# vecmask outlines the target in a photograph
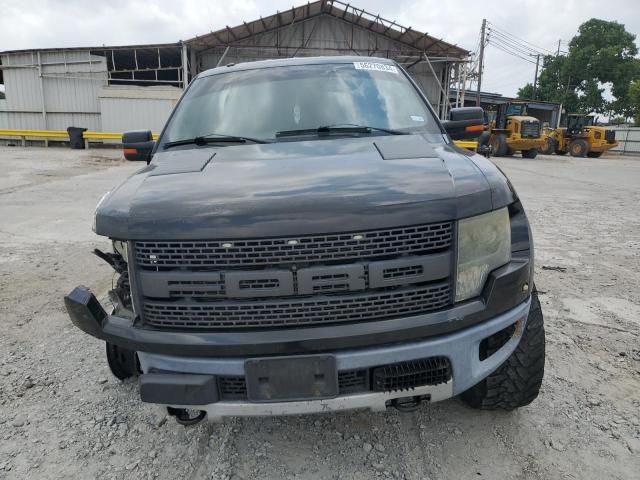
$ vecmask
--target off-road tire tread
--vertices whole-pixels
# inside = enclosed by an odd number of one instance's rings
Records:
[[[589,146],[588,142],[582,139],[576,139],[578,140],[573,140],[569,146],[569,150],[572,156],[576,158],[583,158],[588,156],[589,150]],[[573,149],[574,145],[580,145],[581,147],[580,152],[575,155]]]
[[[494,137],[494,141],[497,146],[493,149],[492,156],[498,157],[507,156],[509,148],[507,142],[505,134],[499,134]],[[493,141],[491,144],[493,145]]]
[[[140,371],[136,353],[106,342],[106,353],[108,365],[111,372],[114,376],[120,380],[124,380],[138,375]]]
[[[470,407],[487,410],[512,410],[529,404],[538,396],[544,374],[545,354],[545,342],[543,317],[537,293],[533,291],[531,306],[523,337],[515,351],[503,365],[481,382],[463,393],[461,397]]]

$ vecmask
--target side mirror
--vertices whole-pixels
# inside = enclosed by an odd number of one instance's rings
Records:
[[[445,129],[452,139],[457,140],[464,140],[477,138],[483,133],[484,129],[485,114],[482,108],[478,107],[464,107],[452,109],[449,114],[449,119],[442,122]]]
[[[155,143],[152,136],[152,132],[148,130],[138,130],[126,132],[122,135],[123,153],[126,159],[130,161],[145,161],[149,163],[151,159],[151,153],[154,147]]]

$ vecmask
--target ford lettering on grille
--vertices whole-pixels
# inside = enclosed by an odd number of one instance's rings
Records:
[[[407,257],[393,260],[332,266],[318,266],[296,269],[270,269],[254,271],[204,272],[191,272],[187,273],[172,271],[163,272],[141,271],[140,276],[143,293],[146,297],[160,298],[185,297],[218,298],[241,298],[286,297],[296,295],[310,295],[322,293],[361,291],[367,289],[378,289],[433,281],[448,277],[451,269],[451,252],[430,255]]]

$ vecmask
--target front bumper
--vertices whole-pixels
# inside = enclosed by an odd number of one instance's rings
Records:
[[[219,395],[216,379],[222,376],[245,377],[245,361],[253,354],[249,353],[241,357],[187,356],[137,350],[143,374],[140,378],[142,400],[178,408],[186,408],[206,411],[210,419],[232,416],[244,416],[298,414],[360,408],[382,410],[394,399],[406,397],[419,397],[434,403],[459,394],[484,379],[508,359],[518,345],[527,320],[531,299],[529,295],[524,302],[488,320],[454,332],[420,340],[362,348],[352,348],[327,352],[335,357],[336,372],[365,369],[439,356],[446,357],[451,364],[451,376],[448,381],[430,385],[417,386],[408,390],[370,391],[347,394],[325,399],[268,403],[256,403],[245,400],[226,400]],[[111,337],[121,329],[126,329],[126,320],[106,315],[91,292],[82,289],[67,297],[67,307],[74,323],[83,325],[85,331],[101,338]],[[513,333],[503,346],[483,360],[480,351],[483,340],[514,325]],[[296,355],[291,355],[291,361],[296,362]],[[78,298],[82,293],[87,297]]]
[[[530,308],[531,258],[529,250],[513,251],[511,262],[491,273],[480,297],[445,310],[414,316],[373,322],[306,328],[237,332],[196,332],[147,329],[136,320],[106,313],[94,295],[85,287],[78,287],[64,298],[72,322],[86,333],[121,347],[137,352],[143,372],[140,378],[142,401],[177,407],[207,411],[210,419],[228,416],[295,414],[358,408],[383,409],[396,398],[416,397],[433,402],[452,397],[466,390],[488,376],[508,358],[518,345]],[[365,369],[369,379],[376,368],[445,356],[450,366],[450,375],[431,384],[419,383],[409,388],[377,390],[370,386],[356,392],[339,390],[334,398],[300,400],[296,397],[273,403],[250,402],[246,397],[232,399],[222,393],[221,382],[225,376],[245,379],[245,363],[246,359],[283,356],[295,363],[297,356],[306,356],[320,353],[335,357],[336,374]],[[485,359],[480,357],[481,341],[515,324],[510,337],[500,349]],[[515,233],[529,229],[524,223],[521,229],[512,227]]]
[[[212,385],[216,376],[245,376],[245,359],[184,357],[138,352],[143,374],[141,378],[141,400],[164,404],[176,408],[186,408],[206,411],[210,419],[233,416],[281,415],[333,411],[360,408],[374,410],[384,410],[392,400],[405,397],[420,397],[432,402],[440,401],[456,395],[478,383],[500,366],[516,349],[525,326],[530,306],[530,297],[526,302],[484,323],[450,334],[431,339],[396,345],[334,352],[338,372],[359,369],[369,369],[380,365],[401,363],[428,357],[443,356],[450,361],[452,373],[451,379],[445,383],[421,386],[408,390],[373,392],[362,392],[325,399],[268,403],[222,400],[214,389],[204,387],[193,389],[183,396],[183,404],[179,399],[181,394],[176,392],[175,385]],[[513,335],[501,348],[481,361],[480,346],[484,339],[505,329],[516,323]],[[171,372],[160,375],[152,372]],[[290,361],[295,362],[297,357],[292,356]]]
[[[614,140],[614,141],[610,143],[605,140],[606,141],[595,142],[590,145],[590,151],[593,152],[599,153],[601,152],[605,152],[618,146],[618,142]]]
[[[65,304],[72,322],[80,329],[93,336],[132,351],[192,357],[237,357],[311,354],[410,342],[419,339],[431,338],[456,332],[474,325],[479,325],[509,310],[526,301],[529,295],[525,285],[530,285],[532,281],[531,257],[528,250],[513,253],[512,262],[490,273],[481,297],[459,304],[447,309],[424,314],[386,320],[339,325],[269,330],[233,332],[170,331],[146,328],[135,320],[107,314],[93,294],[86,287],[78,287],[65,297]]]

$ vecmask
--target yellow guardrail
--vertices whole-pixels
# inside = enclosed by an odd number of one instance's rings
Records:
[[[67,131],[54,130],[4,129],[0,129],[0,138],[5,137],[17,137],[21,138],[24,144],[27,138],[62,139],[69,139]],[[82,137],[86,140],[116,140],[120,141],[122,137],[122,133],[118,132],[102,132],[84,131]],[[454,142],[459,148],[466,148],[475,151],[478,146],[478,141],[456,140]],[[157,140],[160,134],[154,133],[152,139]]]
[[[24,139],[31,138],[58,139],[69,139],[67,131],[53,130],[7,129],[0,129],[0,138],[5,137],[18,137],[22,139],[24,144]],[[116,132],[100,132],[86,131],[82,133],[85,140],[121,140],[122,136],[122,133]],[[157,134],[153,134],[154,141],[160,136]]]
[[[473,151],[477,151],[476,150],[478,146],[478,142],[476,141],[462,140],[454,140],[454,142],[457,146],[461,148],[465,148]]]
[[[29,130],[7,129],[0,129],[0,136],[32,137],[47,138],[68,138],[68,133],[65,131],[37,130]]]

